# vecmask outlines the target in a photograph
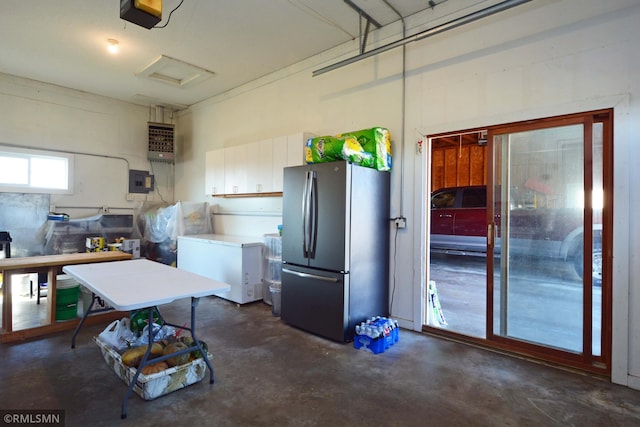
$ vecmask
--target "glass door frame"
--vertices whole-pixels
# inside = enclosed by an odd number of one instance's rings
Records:
[[[613,109],[604,109],[585,112],[457,131],[435,135],[427,135],[430,154],[432,140],[446,136],[480,131],[485,132],[487,145],[486,181],[489,195],[493,193],[493,175],[493,136],[501,133],[528,130],[579,123],[585,125],[585,139],[589,142],[584,147],[584,173],[591,179],[593,170],[591,165],[592,147],[591,143],[593,123],[602,124],[602,184],[603,188],[602,225],[602,282],[600,354],[594,357],[590,348],[585,353],[584,348],[593,338],[585,336],[591,328],[583,328],[583,352],[578,354],[493,335],[493,280],[494,264],[492,256],[487,256],[486,309],[486,339],[428,325],[427,316],[423,320],[423,331],[430,334],[477,346],[526,357],[580,370],[609,378],[611,377],[612,327],[612,282],[613,190]],[[592,304],[591,298],[585,298],[583,302],[583,323],[591,325],[592,309],[584,309]],[[425,216],[430,217],[430,191],[426,193]],[[427,219],[426,235],[422,237],[427,241],[426,251],[429,251],[429,219]],[[427,176],[431,177],[431,155],[427,154]],[[428,314],[426,298],[422,297],[423,313]],[[492,222],[493,208],[487,211],[488,221]],[[431,189],[431,178],[427,178],[426,188]],[[583,259],[584,265],[591,265],[591,260]],[[430,273],[426,273],[425,284],[430,280]],[[487,201],[488,206],[493,206],[493,198]],[[426,263],[430,258],[430,252],[426,253]],[[589,198],[584,204],[591,203]]]
[[[592,152],[593,154],[592,131],[594,123],[603,123],[603,183],[604,197],[602,215],[602,242],[603,272],[602,283],[601,350],[600,355],[592,355],[592,278],[590,274],[585,274],[583,280],[583,351],[578,354],[501,336],[494,334],[494,263],[493,239],[488,239],[487,258],[487,314],[486,321],[487,341],[491,346],[596,373],[610,375],[611,371],[611,309],[612,305],[611,290],[612,215],[613,167],[613,109],[596,111],[529,121],[500,126],[488,127],[487,137],[489,148],[487,175],[487,224],[492,224],[495,229],[494,214],[494,184],[500,171],[495,170],[494,136],[498,135],[556,127],[580,124],[584,125],[584,188],[591,188],[593,183]],[[591,192],[585,192],[584,209],[584,229],[592,229],[593,220]],[[585,233],[583,244],[585,248],[593,248],[592,233]],[[584,267],[592,264],[591,249],[584,251]]]

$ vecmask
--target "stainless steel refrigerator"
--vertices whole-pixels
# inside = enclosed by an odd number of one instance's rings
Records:
[[[281,319],[290,325],[339,342],[347,342],[353,339],[355,325],[372,316],[388,316],[389,285],[390,173],[354,165],[341,161],[284,168],[283,209]]]

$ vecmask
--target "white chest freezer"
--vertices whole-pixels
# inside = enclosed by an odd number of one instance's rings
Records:
[[[242,304],[262,299],[263,277],[263,258],[262,251],[264,246],[261,237],[256,238],[213,234],[204,234],[200,235],[179,236],[177,240],[177,267],[184,270],[188,271],[229,284],[232,290],[216,295],[225,299]]]

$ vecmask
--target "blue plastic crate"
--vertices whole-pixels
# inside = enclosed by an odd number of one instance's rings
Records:
[[[368,350],[375,354],[381,353],[385,351],[385,339],[383,338],[374,339],[365,335],[356,335],[354,339],[354,348]]]
[[[392,340],[393,340],[392,345],[398,342],[399,340],[399,328],[395,327],[391,332]]]

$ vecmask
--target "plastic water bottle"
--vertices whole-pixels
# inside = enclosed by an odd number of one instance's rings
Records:
[[[375,331],[373,327],[371,326],[367,326],[366,329],[367,333],[365,334],[370,338],[374,339],[375,337]]]

